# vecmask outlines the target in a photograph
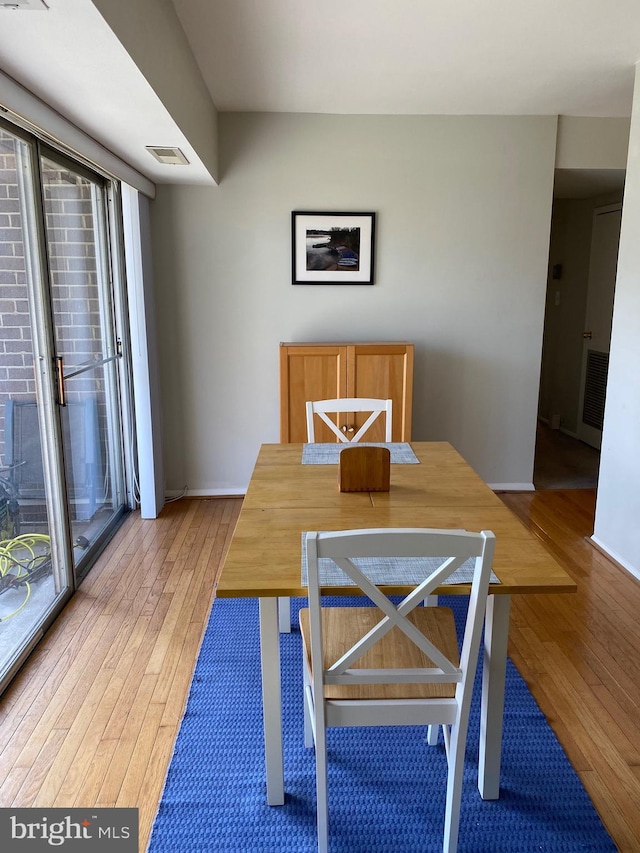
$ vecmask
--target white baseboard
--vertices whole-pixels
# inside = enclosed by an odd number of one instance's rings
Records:
[[[577,432],[561,427],[559,431],[564,434],[572,438],[577,440],[581,440],[578,435]]]
[[[244,497],[246,493],[246,489],[238,488],[231,488],[227,489],[189,489],[185,492],[178,490],[168,490],[166,494],[166,498],[178,497],[182,495],[186,497]],[[494,491],[535,491],[535,486],[531,483],[489,483],[488,486]]]
[[[597,549],[610,558],[637,579],[640,579],[640,567],[634,567],[614,551],[607,547],[599,538],[594,535],[592,535],[589,539]]]
[[[568,436],[577,440],[580,440],[577,432],[568,429],[565,427],[561,426],[556,430],[553,431],[558,431]],[[545,417],[538,417],[538,421],[542,423],[551,429],[554,429],[551,426],[550,419]]]
[[[488,483],[489,487],[494,491],[535,491],[535,485],[531,482],[529,483]]]
[[[187,490],[187,496],[192,497],[232,497],[245,496],[246,492],[246,488],[234,487],[235,488],[221,489],[210,489],[206,490],[191,489]]]
[[[203,498],[210,497],[234,497],[245,496],[246,492],[245,488],[236,487],[227,489],[187,489],[186,491],[180,490],[167,490],[166,497],[171,498],[183,496],[186,497],[199,497]]]

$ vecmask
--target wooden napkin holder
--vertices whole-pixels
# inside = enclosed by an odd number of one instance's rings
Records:
[[[341,449],[339,456],[338,484],[340,492],[385,491],[390,491],[390,450],[385,447],[354,446]]]

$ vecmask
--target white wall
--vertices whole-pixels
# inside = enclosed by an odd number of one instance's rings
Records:
[[[640,362],[640,227],[640,64],[636,68],[635,87],[623,208],[607,391],[594,536],[594,541],[640,578],[640,372],[637,367]]]
[[[171,0],[93,0],[94,4],[123,45],[188,140],[214,180],[218,181],[217,112],[201,74]],[[173,145],[172,141],[148,140],[149,145]]]
[[[624,169],[626,165],[630,123],[628,118],[614,118],[567,116],[559,116],[558,123],[556,169]]]
[[[157,353],[158,348],[149,227],[149,199],[124,184],[122,188],[123,228],[131,344],[131,363],[135,417],[135,436],[138,471],[139,504],[142,518],[156,518],[163,506],[165,487],[163,466],[162,421]]]
[[[260,443],[279,440],[278,342],[288,340],[408,340],[416,342],[413,438],[450,440],[490,484],[531,485],[532,476],[557,122],[554,117],[390,117],[253,114],[222,114],[219,119],[221,183],[217,188],[161,186],[151,206],[154,271],[157,289],[167,488],[198,493],[229,493],[246,487]],[[375,210],[379,214],[375,286],[291,286],[290,212],[294,210]]]

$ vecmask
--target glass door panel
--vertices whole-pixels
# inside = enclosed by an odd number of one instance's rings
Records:
[[[43,267],[38,239],[39,231],[34,192],[34,145],[0,127],[0,682],[19,663],[40,633],[46,620],[68,594],[72,581],[64,532],[64,517],[56,512],[51,479],[47,480],[42,472],[52,464],[43,460],[43,447],[55,444],[53,406],[37,406],[37,400],[51,400],[51,388],[47,386],[47,341],[37,317],[42,316]]]
[[[83,556],[123,510],[125,501],[117,364],[121,352],[116,336],[107,240],[105,188],[98,180],[56,157],[42,157],[41,164],[46,241],[49,264],[54,344],[62,428],[62,438],[70,522],[77,576],[82,574]]]

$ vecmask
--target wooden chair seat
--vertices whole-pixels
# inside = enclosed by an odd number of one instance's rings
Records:
[[[363,607],[323,607],[322,618],[324,668],[326,669],[380,621],[381,614],[379,608]],[[353,685],[324,685],[325,699],[347,699],[368,700],[439,698],[454,698],[456,685],[449,683],[385,683]],[[378,669],[430,668],[436,665],[401,631],[395,627],[358,660],[353,669],[363,668]],[[459,657],[455,623],[452,609],[443,607],[421,607],[411,612],[407,618],[454,663],[459,663]],[[312,673],[309,609],[300,610],[300,624],[304,653]]]

